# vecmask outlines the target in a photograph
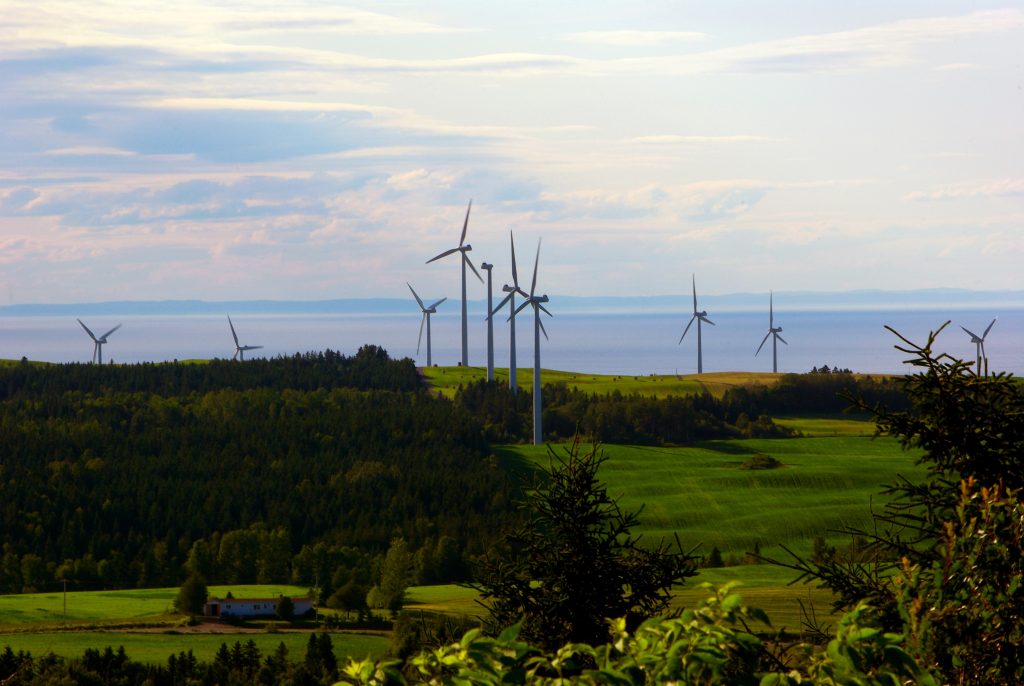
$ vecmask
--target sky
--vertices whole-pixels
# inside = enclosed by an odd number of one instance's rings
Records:
[[[1021,2],[738,0],[539,1],[212,2],[0,1],[0,304],[196,298],[209,300],[407,297],[410,281],[423,298],[459,297],[459,259],[425,260],[457,245],[469,200],[473,201],[467,236],[473,263],[492,262],[496,289],[510,280],[509,235],[515,233],[521,283],[528,282],[541,239],[537,292],[571,295],[688,294],[692,277],[704,293],[913,288],[1020,289],[1024,254],[1024,6]],[[483,298],[484,287],[472,280],[468,297]]]

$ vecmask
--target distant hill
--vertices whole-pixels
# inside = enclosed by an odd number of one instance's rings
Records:
[[[378,315],[407,314],[411,307],[409,298],[349,298],[325,300],[260,300],[216,301],[194,300],[118,301],[54,304],[17,304],[0,306],[0,316],[176,315],[271,314],[325,314]],[[946,288],[897,291],[873,290],[837,291],[777,291],[774,301],[790,310],[926,309],[1024,308],[1024,290],[982,291]],[[690,307],[690,293],[673,295],[637,296],[552,296],[561,313],[627,313],[686,312]],[[764,309],[768,293],[735,293],[719,295],[701,295],[701,307],[720,311],[759,311]],[[487,312],[484,299],[469,300],[470,309],[475,315]]]

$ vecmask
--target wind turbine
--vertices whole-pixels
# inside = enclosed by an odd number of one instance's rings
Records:
[[[232,358],[232,360],[239,359],[244,361],[244,352],[251,350],[260,349],[264,346],[241,346],[229,315],[227,316],[236,348],[235,353]]]
[[[982,373],[982,362],[984,359],[986,376],[988,366],[987,361],[987,357],[985,353],[984,344],[986,338],[997,318],[994,318],[980,337],[974,333],[962,326],[961,327],[965,332],[971,336],[971,342],[976,344],[977,364],[977,373],[980,377]]]
[[[547,341],[548,337],[540,318],[541,311],[551,316],[550,312],[542,305],[550,300],[547,295],[536,296],[535,292],[539,259],[540,243],[539,239],[530,291],[525,300],[513,313],[517,313],[528,306],[532,306],[534,310],[535,329],[534,334],[534,363],[533,386],[533,410],[534,444],[539,445],[543,444],[541,414],[542,406],[541,395],[540,335],[542,331]]]
[[[697,299],[695,285],[695,275],[693,278],[693,312],[692,316],[679,340],[679,344],[681,344],[690,327],[696,319],[697,323],[697,346],[698,374],[702,373],[702,350],[701,323],[705,322],[714,326],[714,322],[707,318],[707,311],[698,311],[697,306]]]
[[[487,271],[488,275],[487,280],[487,309],[488,313],[487,322],[487,382],[494,382],[494,357],[493,334],[493,319],[490,315],[493,302],[492,279],[492,273],[493,265],[482,261],[481,268]]]
[[[423,316],[421,322],[417,347],[417,356],[419,353],[422,340],[424,324],[426,324],[427,336],[427,367],[432,367],[431,344],[431,336],[430,315],[436,313],[436,308],[447,299],[446,297],[439,300],[427,307],[420,298],[411,285],[407,281],[408,286],[420,308]]]
[[[94,347],[92,363],[103,364],[102,353],[102,346],[108,342],[106,339],[123,325],[119,324],[98,338],[93,333],[80,319],[76,319],[85,331],[94,342]]]
[[[759,353],[763,346],[770,336],[772,337],[773,347],[773,373],[777,373],[777,341],[781,341],[788,346],[788,343],[778,334],[783,330],[782,327],[774,327],[773,322],[773,294],[770,292],[770,319],[768,332],[758,348],[755,357]]]
[[[467,310],[466,277],[467,264],[479,280],[483,283],[483,279],[476,270],[466,253],[472,250],[472,246],[465,243],[468,226],[468,221],[473,200],[470,200],[467,210],[459,243],[456,247],[445,251],[426,261],[429,263],[457,252],[461,253],[462,271],[461,287],[462,299],[462,354],[461,363],[463,367],[468,366],[468,333]]]
[[[530,296],[519,287],[514,246],[514,236],[510,230],[511,257],[513,285],[504,284],[502,291],[508,294],[497,306],[489,311],[489,319],[508,302],[510,315],[508,320],[510,324],[509,371],[509,388],[514,394],[517,390],[516,330],[515,325],[515,315],[517,311],[515,303],[515,295],[519,292],[525,299]]]

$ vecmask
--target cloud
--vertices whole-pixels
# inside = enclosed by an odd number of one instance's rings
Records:
[[[660,45],[682,42],[695,42],[707,39],[708,35],[700,32],[684,31],[615,30],[617,31],[600,31],[578,32],[564,34],[563,39],[572,42],[631,47],[637,46]]]
[[[755,135],[681,135],[667,134],[665,135],[650,135],[631,138],[627,142],[643,144],[659,145],[666,144],[710,144],[756,142],[780,142],[786,139]]]
[[[998,179],[949,185],[930,191],[915,191],[905,196],[906,200],[921,201],[947,200],[969,198],[991,198],[1024,196],[1024,179]]]

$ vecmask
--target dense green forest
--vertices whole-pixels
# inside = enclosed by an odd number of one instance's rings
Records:
[[[486,548],[510,514],[510,482],[491,458],[478,423],[462,409],[423,390],[390,390],[394,386],[409,386],[410,360],[393,361],[377,348],[365,348],[353,358],[313,355],[238,364],[213,372],[219,365],[141,365],[123,368],[76,365],[7,368],[0,375],[9,395],[0,402],[0,527],[5,533],[0,569],[0,592],[41,589],[64,577],[81,587],[179,584],[190,553],[216,548],[210,581],[284,581],[302,546],[322,543],[335,558],[348,546],[382,553],[394,536],[404,537],[414,549],[453,540],[460,554],[473,555]],[[208,389],[209,373],[224,380],[222,388]]]

